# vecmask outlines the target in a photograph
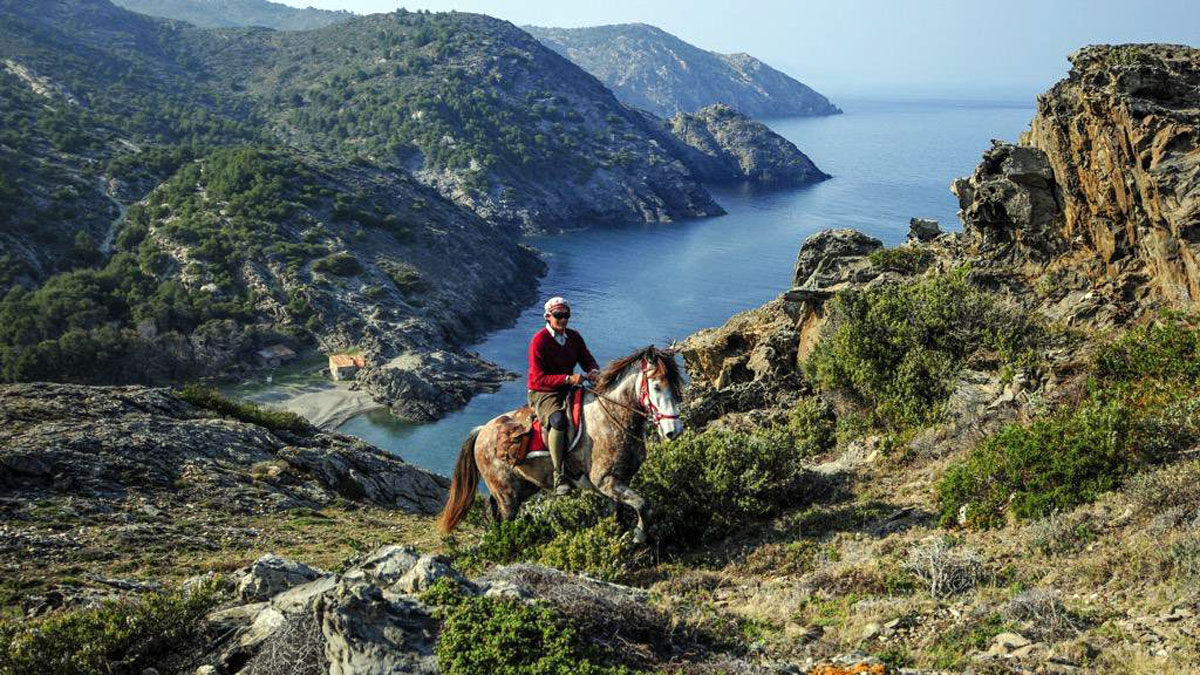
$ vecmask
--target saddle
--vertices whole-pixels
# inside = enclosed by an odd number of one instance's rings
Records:
[[[523,406],[511,413],[499,416],[495,421],[499,427],[497,437],[497,455],[506,463],[513,466],[521,464],[526,460],[549,455],[545,431],[531,406]],[[572,428],[575,434],[570,447],[573,448],[580,435],[582,428],[583,388],[576,388],[569,394],[568,405]]]

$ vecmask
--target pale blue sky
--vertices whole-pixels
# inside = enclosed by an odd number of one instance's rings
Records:
[[[907,0],[742,0],[735,2],[712,0],[605,0],[582,3],[562,0],[280,0],[290,5],[350,10],[359,13],[391,11],[397,8],[480,12],[521,24],[573,27],[614,23],[644,22],[658,26],[700,47],[722,52],[748,52],[831,96],[878,93],[957,94],[976,96],[1026,97],[1044,90],[1068,72],[1067,54],[1086,43],[1169,42],[1200,46],[1200,3],[1195,0],[989,0]]]

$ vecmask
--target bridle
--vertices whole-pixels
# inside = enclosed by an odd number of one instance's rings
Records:
[[[649,377],[647,369],[648,364],[645,358],[641,358],[641,372],[642,376],[639,399],[639,403],[644,408],[647,419],[651,419],[656,423],[664,419],[678,419],[679,415],[669,415],[661,412],[650,397],[649,386]]]
[[[630,405],[592,389],[589,391],[601,401],[606,401],[628,410],[656,423],[664,419],[678,419],[679,415],[670,415],[661,412],[650,397],[648,381],[650,380],[647,359],[641,358],[640,368],[642,377],[639,389],[638,407]],[[601,402],[601,409],[611,420],[612,416]]]

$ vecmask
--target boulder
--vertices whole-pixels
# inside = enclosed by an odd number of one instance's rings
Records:
[[[258,602],[267,600],[294,587],[314,580],[327,574],[322,570],[311,567],[303,563],[288,560],[273,554],[268,554],[261,557],[242,572],[236,590],[238,598],[244,602]]]
[[[440,579],[449,577],[461,586],[467,584],[467,580],[451,567],[443,557],[432,555],[424,555],[397,581],[396,588],[403,593],[418,594],[427,589]]]
[[[957,179],[950,188],[958,198],[960,207],[959,216],[968,235],[984,257],[1001,257],[1044,262],[1064,248],[1063,219],[1054,172],[1045,153],[1038,149],[993,140],[993,146],[984,155],[982,161],[971,177]]]
[[[385,545],[378,548],[348,570],[345,576],[352,578],[369,578],[381,586],[388,587],[398,583],[417,563],[421,556],[414,547],[403,545]]]
[[[793,287],[834,291],[850,283],[868,281],[875,276],[867,259],[870,253],[884,247],[880,240],[853,229],[829,229],[812,235],[803,244],[798,254],[793,273]]]
[[[923,242],[931,241],[937,238],[941,233],[939,222],[933,219],[915,218],[910,218],[908,239]]]
[[[316,609],[325,643],[324,655],[329,665],[328,675],[355,675],[400,673],[431,674],[439,672],[433,652],[438,622],[418,603],[411,599],[394,596],[369,583],[344,580],[320,598]]]

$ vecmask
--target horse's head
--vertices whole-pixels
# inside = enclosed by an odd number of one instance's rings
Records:
[[[677,437],[683,430],[683,424],[679,417],[680,411],[682,380],[673,353],[655,349],[652,345],[640,359],[640,369],[639,380],[637,384],[639,403],[646,412],[648,420],[653,423],[661,435],[669,440]]]
[[[649,346],[610,363],[601,374],[595,385],[599,393],[618,394],[623,401],[617,402],[634,410],[653,423],[661,435],[668,439],[676,438],[682,431],[684,426],[679,418],[682,396],[682,377],[672,351],[659,349]]]

